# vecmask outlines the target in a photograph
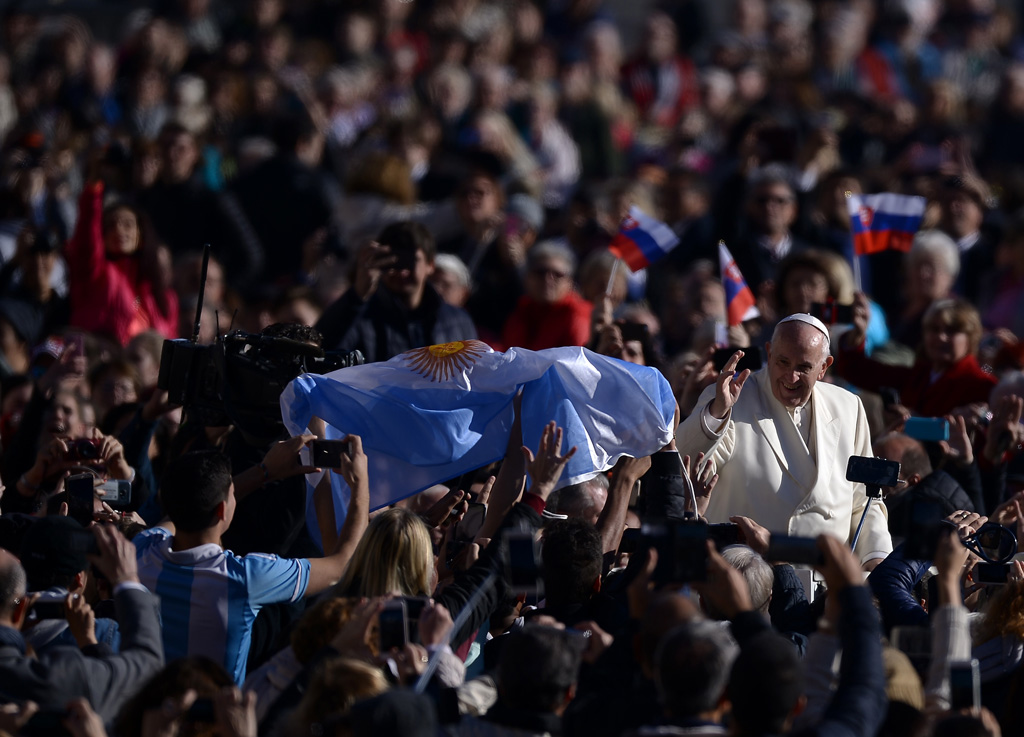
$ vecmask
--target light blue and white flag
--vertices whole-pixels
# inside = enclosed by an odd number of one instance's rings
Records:
[[[564,430],[564,451],[575,445],[579,449],[566,466],[558,486],[570,485],[612,467],[623,456],[641,457],[657,451],[671,440],[675,402],[670,386],[659,371],[573,347],[531,351],[519,348],[497,353],[480,341],[471,340],[420,348],[381,362],[346,368],[325,375],[305,374],[294,380],[280,396],[284,425],[293,436],[305,432],[313,416],[325,420],[327,439],[339,439],[350,433],[360,435],[369,465],[372,510],[383,507],[432,486],[503,458],[514,418],[513,398],[521,387],[523,444],[536,450],[545,424],[554,419]],[[349,490],[336,474],[331,475],[339,524],[347,508]],[[307,502],[308,524],[315,539],[320,540],[310,496]]]

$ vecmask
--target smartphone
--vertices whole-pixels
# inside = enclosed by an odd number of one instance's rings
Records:
[[[188,709],[183,720],[188,723],[193,723],[212,724],[216,722],[216,717],[214,707],[213,700],[208,698],[197,698]]]
[[[61,737],[72,734],[64,726],[64,721],[69,715],[68,710],[54,710],[44,709],[36,712],[17,733],[26,737]]]
[[[65,481],[65,490],[67,494],[68,516],[76,520],[84,527],[88,527],[94,519],[94,505],[96,497],[94,482],[95,476],[89,473],[71,475]]]
[[[312,465],[321,468],[335,469],[340,467],[342,454],[350,457],[349,441],[341,440],[313,440],[311,444],[311,459]]]
[[[464,543],[471,543],[475,540],[483,526],[486,517],[487,509],[486,505],[475,502],[469,503],[467,511],[462,518],[457,524],[454,533],[456,539]]]
[[[541,595],[543,590],[542,570],[538,544],[531,532],[510,531],[505,534],[504,540],[507,550],[507,563],[506,572],[511,591],[515,594]]]
[[[65,601],[65,595],[46,592],[42,592],[39,597],[32,607],[29,614],[29,619],[33,621],[52,620],[62,620],[66,618]]]
[[[950,663],[950,709],[955,712],[964,709],[981,709],[981,692],[979,663],[977,659],[967,661],[959,661]]]
[[[699,582],[707,580],[707,569],[708,555],[707,551],[708,525],[701,522],[682,522],[673,526],[674,549],[674,564],[673,581],[679,583]]]
[[[708,525],[708,536],[715,544],[717,550],[721,550],[726,547],[741,544],[739,526],[734,523],[715,523]]]
[[[649,337],[649,329],[648,325],[644,323],[628,322],[623,322],[620,326],[623,341],[646,341]]]
[[[900,463],[872,457],[850,456],[848,463],[846,477],[848,481],[865,484],[869,486],[888,487],[896,487],[899,481]]]
[[[830,299],[823,303],[812,303],[810,310],[810,314],[817,318],[827,325],[840,324],[851,324],[853,321],[853,304],[838,304],[834,300]]]
[[[131,502],[131,493],[132,489],[131,482],[123,479],[109,480],[94,488],[94,492],[100,500],[108,504],[112,509],[119,510],[127,509]]]
[[[920,441],[928,442],[949,441],[949,422],[943,418],[912,417],[906,420],[903,431],[905,435]]]
[[[416,644],[421,644],[419,633],[419,621],[425,608],[429,602],[428,597],[402,597],[406,607],[407,634],[409,642]]]
[[[782,562],[801,565],[818,566],[824,564],[824,555],[818,546],[816,538],[808,538],[776,534],[772,532],[765,558],[771,562]]]
[[[408,627],[406,602],[402,599],[396,599],[388,602],[379,614],[379,645],[381,654],[396,648],[400,649],[408,643]]]
[[[911,504],[910,514],[908,519],[903,551],[904,558],[910,560],[933,560],[935,553],[939,534],[945,515],[943,507],[937,503],[923,499],[914,499]]]
[[[1000,585],[1007,582],[1011,564],[1003,564],[977,563],[973,569],[972,574],[974,581],[979,584]]]
[[[737,350],[744,350],[744,355],[740,360],[736,368],[736,372],[741,372],[749,368],[753,372],[760,370],[763,364],[763,360],[760,349],[756,347],[741,348],[733,347],[716,349],[713,355],[713,364],[716,370],[721,372],[725,366]]]
[[[619,554],[632,554],[636,552],[639,546],[641,536],[641,532],[640,528],[626,528],[623,532],[620,540],[619,549]]]

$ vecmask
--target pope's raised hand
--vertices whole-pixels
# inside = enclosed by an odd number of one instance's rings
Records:
[[[737,374],[736,369],[740,360],[744,355],[744,351],[737,351],[726,363],[716,380],[716,392],[710,406],[710,414],[717,419],[724,419],[728,414],[740,395],[743,385],[751,373],[749,368]]]

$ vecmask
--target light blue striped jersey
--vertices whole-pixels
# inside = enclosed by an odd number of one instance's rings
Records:
[[[140,581],[159,597],[164,648],[167,661],[197,654],[220,660],[239,685],[244,679],[253,623],[262,605],[301,599],[309,582],[310,563],[304,559],[286,559],[264,554],[251,554],[240,557],[212,543],[181,551],[171,551],[172,534],[166,529],[156,527],[135,536]]]

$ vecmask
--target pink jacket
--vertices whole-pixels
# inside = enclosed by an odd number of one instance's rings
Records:
[[[75,231],[65,250],[65,258],[68,266],[71,318],[71,325],[114,338],[123,346],[139,332],[152,328],[169,338],[177,337],[178,309],[177,295],[168,289],[163,296],[164,309],[154,294],[153,284],[141,275],[138,254],[114,260],[107,257],[102,231],[103,182],[88,183],[81,195],[78,220]]]

